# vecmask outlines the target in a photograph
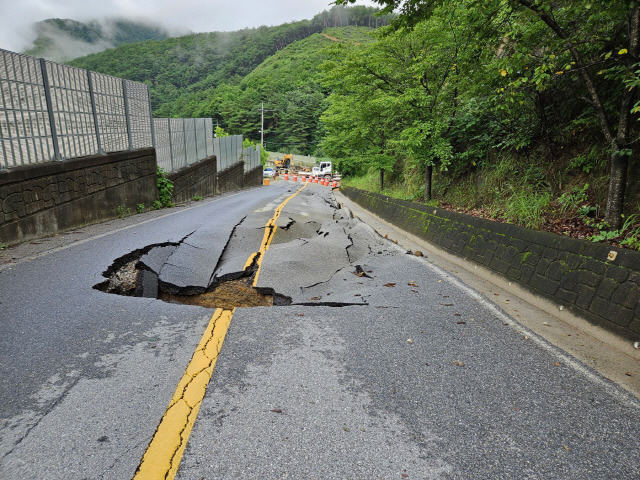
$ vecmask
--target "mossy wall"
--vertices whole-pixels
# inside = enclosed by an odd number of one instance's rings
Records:
[[[635,340],[640,339],[640,253],[633,251],[483,219],[420,204],[413,203],[349,187],[342,187],[341,192],[358,204],[397,226],[444,248],[450,252],[478,263],[564,306],[592,322]]]

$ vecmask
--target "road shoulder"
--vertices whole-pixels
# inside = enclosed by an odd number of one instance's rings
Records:
[[[361,207],[336,190],[336,200],[352,211],[353,215],[372,227],[381,235],[390,239],[406,250],[422,253],[433,264],[452,274],[496,304],[522,326],[534,332],[555,346],[570,354],[578,360],[634,395],[640,399],[640,350],[634,348],[632,343],[575,315],[558,305],[470,261],[456,256],[412,234],[402,230]]]

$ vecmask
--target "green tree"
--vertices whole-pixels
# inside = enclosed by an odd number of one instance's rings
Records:
[[[610,166],[609,185],[605,220],[615,229],[620,226],[624,202],[631,145],[635,138],[632,126],[632,110],[637,94],[634,72],[638,67],[640,48],[640,6],[636,0],[614,0],[602,2],[559,0],[457,0],[446,2],[442,0],[374,0],[387,12],[398,11],[399,15],[394,23],[398,27],[414,27],[435,14],[440,6],[460,5],[471,13],[468,27],[480,32],[497,19],[501,22],[502,43],[495,53],[504,60],[499,74],[512,80],[510,85],[514,90],[526,83],[532,82],[538,90],[544,90],[555,75],[570,75],[579,79],[580,94],[600,126],[601,133],[610,150]],[[526,73],[519,68],[524,60],[537,64]],[[355,3],[356,0],[337,0],[338,4]],[[599,80],[597,75],[602,75],[605,80]]]

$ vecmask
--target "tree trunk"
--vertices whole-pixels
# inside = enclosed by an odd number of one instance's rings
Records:
[[[425,170],[425,201],[430,201],[432,198],[432,182],[433,170],[433,166],[427,163]]]
[[[620,105],[617,131],[615,136],[610,124],[601,98],[591,73],[576,46],[556,21],[553,16],[541,9],[537,1],[531,0],[514,0],[518,3],[533,11],[561,38],[567,42],[567,46],[575,61],[577,67],[580,71],[590,96],[606,140],[613,146],[608,196],[606,209],[605,220],[613,229],[619,229],[622,222],[621,215],[623,211],[626,182],[629,160],[627,150],[628,146],[629,124],[631,120],[630,110],[637,90],[624,88]],[[635,5],[630,11],[629,22],[629,43],[628,54],[631,59],[637,59],[640,54],[640,6]]]
[[[384,188],[384,169],[381,169],[380,172],[380,190],[382,191]]]
[[[629,158],[625,151],[616,148],[611,158],[611,162],[610,179],[606,209],[605,220],[610,226],[612,230],[618,230],[621,226],[622,220],[621,216],[623,212],[625,191],[626,186]]]

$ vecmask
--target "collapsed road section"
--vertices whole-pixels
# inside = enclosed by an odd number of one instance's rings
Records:
[[[360,277],[364,267],[355,263],[366,253],[371,252],[371,245],[381,242],[376,235],[352,218],[350,212],[317,192],[305,191],[302,197],[302,211],[278,218],[273,225],[263,221],[273,210],[273,203],[258,209],[243,218],[229,230],[225,231],[213,225],[190,233],[179,241],[154,244],[131,252],[115,260],[102,274],[107,279],[93,287],[98,290],[118,295],[159,299],[167,302],[230,310],[236,307],[245,307],[301,305],[342,307],[352,305],[368,305],[364,298],[357,301],[335,301],[321,294],[305,295],[319,289],[338,272],[347,269]],[[258,285],[257,279],[260,263],[264,261],[265,250],[254,251],[260,244],[260,238],[268,238],[278,256],[284,252],[292,258],[302,258],[307,265],[278,265],[276,274],[280,275],[283,269],[292,268],[296,271],[287,277],[300,284],[294,289],[296,298],[277,292],[268,282],[280,283],[271,272],[262,272],[263,277]],[[367,231],[366,242],[354,240],[355,230]],[[318,211],[317,206],[321,206],[321,217],[309,218],[309,211]]]

